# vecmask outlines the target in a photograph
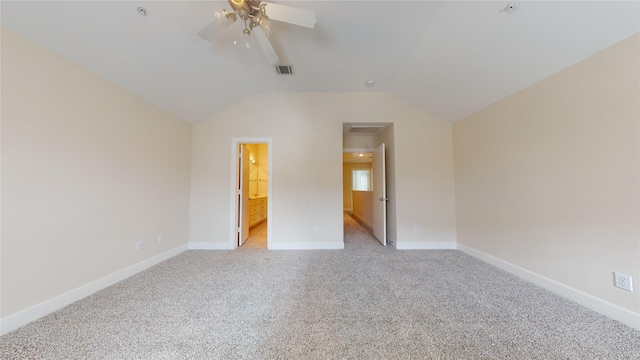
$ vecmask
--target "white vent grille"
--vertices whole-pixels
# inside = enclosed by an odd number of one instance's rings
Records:
[[[294,75],[292,65],[276,65],[275,67],[277,74],[282,75]]]
[[[349,132],[354,133],[376,133],[380,132],[383,128],[385,126],[379,125],[351,125],[349,131]]]

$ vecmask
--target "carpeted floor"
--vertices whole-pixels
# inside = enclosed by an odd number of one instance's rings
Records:
[[[5,359],[588,359],[640,359],[640,332],[604,317],[455,250],[400,251],[383,247],[356,222],[346,217],[345,250],[315,251],[271,251],[263,249],[240,249],[233,251],[189,251],[0,338],[0,358]]]

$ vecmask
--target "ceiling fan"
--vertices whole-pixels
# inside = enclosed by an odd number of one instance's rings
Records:
[[[310,10],[303,9],[256,0],[227,0],[233,11],[229,11],[225,9],[219,10],[213,10],[214,20],[204,28],[198,32],[198,36],[207,41],[211,41],[223,30],[236,21],[240,20],[244,22],[244,26],[243,33],[246,43],[249,44],[253,35],[269,62],[275,65],[279,60],[278,56],[269,40],[268,36],[271,32],[271,27],[270,20],[278,21],[310,28],[314,27],[316,22],[315,13]]]

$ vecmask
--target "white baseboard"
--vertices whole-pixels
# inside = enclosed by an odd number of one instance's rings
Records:
[[[640,314],[631,311],[563,284],[495,257],[458,243],[458,249],[469,255],[484,261],[490,264],[537,285],[599,313],[629,326],[640,331]]]
[[[409,249],[416,250],[444,250],[457,249],[457,244],[454,242],[397,242],[394,247],[399,250],[405,250]]]
[[[225,243],[219,242],[188,242],[188,250],[231,250],[235,249],[234,244],[226,242]]]
[[[271,244],[269,248],[271,250],[329,250],[344,249],[344,242],[287,242],[283,243],[279,243]]]
[[[140,262],[70,291],[30,307],[17,313],[8,316],[0,320],[0,335],[5,334],[45,316],[86,297],[123,280],[179,254],[187,250],[187,245],[185,244],[146,260]]]
[[[373,229],[373,224],[369,221],[355,213],[351,214],[358,220],[367,226],[369,229]]]

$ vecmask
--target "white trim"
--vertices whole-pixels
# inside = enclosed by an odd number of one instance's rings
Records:
[[[344,242],[286,242],[284,243],[273,243],[269,249],[276,250],[337,250],[344,249]]]
[[[179,254],[187,250],[187,245],[185,244],[148,259],[147,259],[89,283],[18,312],[8,316],[0,320],[0,336],[5,334],[65,307],[73,303],[132,276]]]
[[[231,250],[235,249],[234,244],[230,244],[227,242],[191,242],[187,244],[189,250]]]
[[[493,256],[458,243],[458,249],[469,255],[484,261],[490,264],[537,285],[599,313],[629,326],[640,331],[640,314],[631,311],[556,281],[515,265]]]
[[[454,242],[395,242],[395,248],[399,250],[407,250],[411,249],[420,250],[444,250],[457,249],[457,244]]]

